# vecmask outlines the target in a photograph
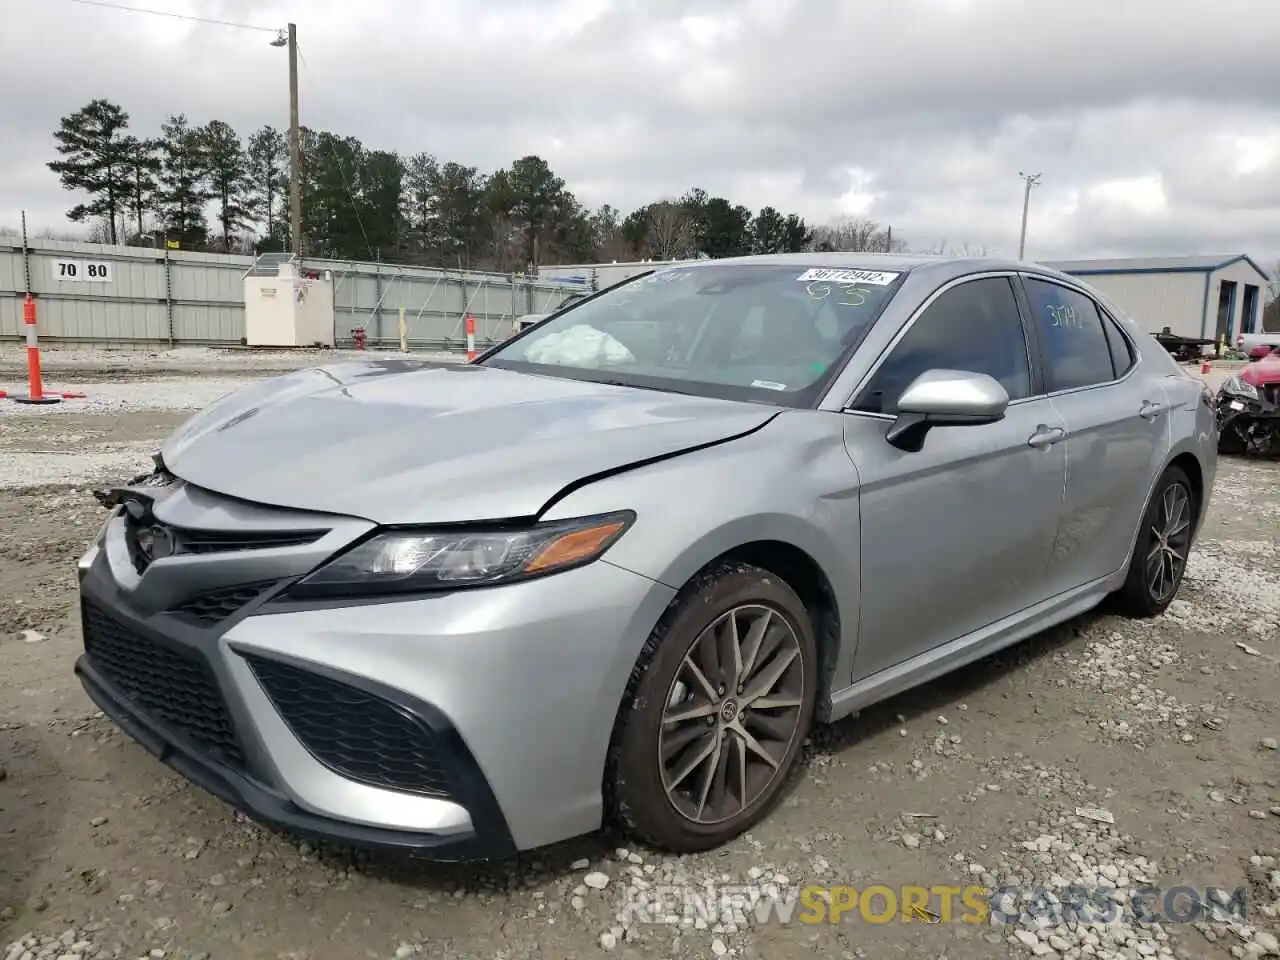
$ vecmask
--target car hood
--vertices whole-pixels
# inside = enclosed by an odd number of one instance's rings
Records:
[[[1260,360],[1252,362],[1239,373],[1241,380],[1256,387],[1273,384],[1280,383],[1280,358],[1273,355]]]
[[[428,366],[401,359],[312,368],[251,385],[224,397],[191,419],[166,441],[161,453],[165,466],[182,480],[218,493],[254,502],[360,517],[382,524],[429,524],[534,517],[561,491],[581,480],[752,432],[781,412],[774,407],[560,379],[463,364]]]

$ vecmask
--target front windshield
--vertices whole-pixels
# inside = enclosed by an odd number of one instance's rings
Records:
[[[856,347],[899,285],[902,274],[875,270],[776,265],[708,264],[664,269],[620,285],[553,318],[488,355],[482,364],[541,374],[789,406],[809,406],[840,369],[844,357]]]

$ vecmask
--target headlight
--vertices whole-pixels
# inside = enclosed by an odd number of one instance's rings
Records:
[[[569,569],[597,560],[630,526],[636,515],[626,511],[606,515],[545,523],[518,530],[477,529],[391,530],[373,536],[323,565],[288,589],[282,599],[314,599],[426,592],[506,583]]]
[[[1260,397],[1256,387],[1244,381],[1239,376],[1232,376],[1225,381],[1222,386],[1222,391],[1230,395],[1256,400]]]

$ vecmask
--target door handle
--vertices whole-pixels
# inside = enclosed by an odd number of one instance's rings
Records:
[[[1066,431],[1061,427],[1049,427],[1045,425],[1039,425],[1036,431],[1027,441],[1029,446],[1040,449],[1047,448],[1060,441],[1065,437]]]
[[[1152,420],[1159,416],[1164,412],[1165,408],[1162,404],[1150,401],[1144,401],[1139,411],[1139,415],[1144,419],[1148,420]]]

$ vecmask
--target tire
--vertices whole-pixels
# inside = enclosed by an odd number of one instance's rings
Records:
[[[810,617],[796,593],[775,574],[744,563],[724,563],[699,574],[674,598],[639,655],[619,711],[605,773],[605,797],[613,824],[636,839],[671,853],[694,853],[718,847],[748,830],[772,811],[795,774],[812,721],[819,678],[817,649]],[[737,691],[726,690],[718,705],[685,662],[691,654],[710,684],[718,688],[714,667],[703,657],[711,647],[709,629],[725,630],[731,617],[738,627],[743,670],[749,676],[739,715]],[[770,669],[788,661],[774,695],[751,702],[746,699],[763,688]],[[671,723],[668,707],[684,693],[695,698],[678,704],[686,712],[704,711],[678,725]],[[755,664],[749,664],[753,622],[767,621]],[[710,758],[682,778],[681,774],[704,749],[713,751]],[[763,737],[761,720],[768,720],[778,734],[789,727],[789,736]],[[767,762],[736,731],[740,728],[771,756]],[[701,790],[713,768],[725,776],[712,784],[726,789]],[[661,760],[663,749],[673,754],[666,765]],[[699,815],[696,802],[702,798],[707,804]]]
[[[1243,456],[1246,452],[1246,445],[1233,421],[1226,423],[1224,429],[1220,429],[1217,446],[1218,453],[1222,455],[1235,456]]]
[[[1223,456],[1231,456],[1242,457],[1246,455],[1246,449],[1243,443],[1234,439],[1230,440],[1224,439],[1219,442],[1218,449],[1218,453]]]
[[[1157,482],[1144,514],[1131,558],[1126,581],[1113,597],[1118,612],[1133,618],[1150,618],[1161,615],[1176,597],[1186,568],[1199,505],[1186,473],[1178,467],[1169,467]],[[1168,538],[1168,543],[1182,559],[1166,568],[1172,576],[1159,580],[1160,588],[1153,587],[1154,576],[1149,561],[1160,542],[1157,532],[1169,529],[1165,509],[1174,501],[1183,503],[1186,526]]]

